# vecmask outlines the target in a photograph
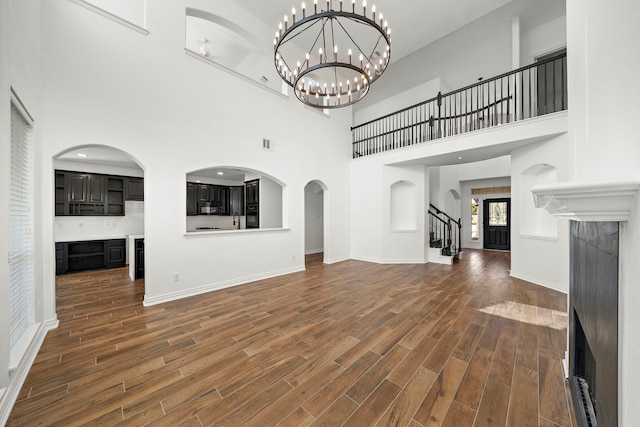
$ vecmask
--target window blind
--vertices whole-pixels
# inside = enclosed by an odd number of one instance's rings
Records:
[[[10,189],[10,228],[11,232],[9,257],[10,273],[10,346],[14,345],[30,325],[34,324],[34,278],[33,274],[34,264],[34,255],[33,220],[31,211],[33,182],[32,177],[32,127],[17,107],[12,102],[11,107],[11,158]]]

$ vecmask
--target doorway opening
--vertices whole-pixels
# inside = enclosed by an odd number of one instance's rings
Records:
[[[483,206],[483,222],[484,226],[483,241],[483,245],[484,249],[501,250],[510,251],[510,219],[511,213],[510,204],[510,198],[501,198],[499,199],[485,199]]]
[[[95,270],[120,269],[130,280],[140,284],[144,295],[144,268],[145,264],[144,237],[145,212],[144,205],[144,170],[138,161],[126,152],[109,146],[97,145],[86,145],[70,148],[53,157],[54,231],[56,276]]]
[[[325,205],[326,186],[320,181],[315,180],[309,182],[305,187],[304,192],[305,214],[305,265],[323,263],[326,255],[325,250]]]

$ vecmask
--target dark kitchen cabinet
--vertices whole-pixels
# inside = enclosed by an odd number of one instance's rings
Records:
[[[186,190],[186,211],[187,215],[198,215],[197,202],[197,197],[196,184],[191,183],[187,183]]]
[[[142,178],[127,177],[125,180],[125,200],[134,201],[144,201],[144,179]]]
[[[186,182],[186,211],[187,215],[244,215],[244,186],[229,186]]]
[[[108,240],[76,241],[72,242],[60,242],[56,243],[56,275],[98,269],[125,267],[126,259],[125,239],[110,239]]]
[[[113,239],[105,242],[106,246],[105,250],[106,252],[106,268],[115,268],[124,267],[126,263],[126,254],[125,239]]]
[[[65,172],[56,171],[54,180],[55,214],[57,216],[65,215],[68,211],[68,207],[67,192],[65,182]]]
[[[259,180],[254,180],[245,182],[246,194],[246,201],[247,205],[259,203]]]
[[[107,177],[107,200],[106,209],[107,215],[117,215],[121,216],[125,213],[124,179],[120,177]]]
[[[245,199],[246,227],[247,229],[260,227],[259,214],[259,180],[245,181]]]
[[[135,239],[135,279],[144,278],[144,239]]]
[[[212,200],[211,195],[211,185],[203,184],[196,184],[196,190],[197,198],[198,202],[208,202]]]
[[[218,200],[217,199],[218,213],[221,215],[230,215],[229,197],[230,199],[230,191],[228,186],[218,186],[217,192]]]
[[[229,215],[244,215],[244,186],[233,186],[229,188]]]
[[[56,258],[56,275],[60,275],[65,273],[67,269],[66,262],[67,257],[66,252],[66,244],[62,242],[56,242],[55,246]]]
[[[68,196],[68,202],[104,203],[105,199],[106,177],[102,175],[75,173],[68,173],[66,178],[67,182]]]
[[[125,216],[125,200],[142,200],[144,188],[143,179],[101,174],[56,170],[54,180],[55,216]],[[132,179],[136,182],[131,184],[128,179]]]

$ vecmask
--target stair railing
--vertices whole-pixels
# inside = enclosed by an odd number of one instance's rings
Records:
[[[445,256],[450,256],[455,254],[461,252],[461,232],[462,226],[461,219],[456,220],[430,203],[428,212],[429,216],[429,229],[430,247],[436,247],[441,248],[441,254]]]
[[[479,82],[445,94],[438,93],[436,97],[430,99],[351,128],[352,134],[352,157],[356,158],[442,138],[509,123],[567,109],[567,61],[566,52],[561,54]]]

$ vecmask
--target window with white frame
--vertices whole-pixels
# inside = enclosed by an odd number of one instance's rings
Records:
[[[32,170],[33,166],[32,147],[32,126],[27,112],[16,103],[11,103],[11,146],[10,221],[10,253],[9,257],[10,271],[10,344],[12,348],[17,342],[30,325],[34,324],[34,278],[33,274],[34,264],[34,256],[33,219],[31,207],[33,203],[32,191],[33,187]]]

